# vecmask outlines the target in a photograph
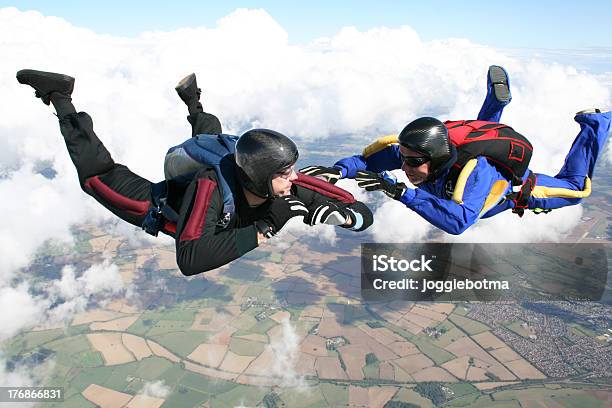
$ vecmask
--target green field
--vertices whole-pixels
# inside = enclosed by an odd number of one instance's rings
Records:
[[[453,314],[461,316],[465,316],[469,313],[470,309],[470,306],[467,304],[458,304],[455,308],[452,313]]]
[[[565,406],[573,406],[583,408],[587,408],[604,407],[609,406],[603,401],[598,399],[593,395],[589,393],[587,389],[564,388],[557,389],[553,389],[542,387],[535,387],[531,388],[514,390],[505,390],[493,394],[493,399],[497,401],[539,401],[546,402],[548,399],[551,403],[555,402]]]
[[[149,330],[145,333],[147,337],[152,337],[169,333],[176,332],[183,332],[191,328],[192,322],[187,321],[175,320],[159,320],[149,328]]]
[[[240,385],[229,381],[209,377],[188,371],[186,371],[180,381],[180,385],[202,392],[213,395],[217,395],[229,392]]]
[[[348,386],[339,385],[328,383],[322,383],[320,386],[321,393],[329,406],[343,406],[348,405],[349,397],[349,391]]]
[[[278,325],[279,324],[275,321],[271,319],[268,318],[262,321],[258,322],[257,322],[251,327],[249,328],[249,332],[259,334],[265,334],[272,328]]]
[[[106,381],[102,383],[95,383],[97,384],[123,392],[127,392],[133,379],[139,377],[137,374],[144,362],[145,367],[152,365],[144,360],[141,362],[135,362],[114,366],[104,367],[110,371],[110,375]],[[155,371],[157,374],[159,371]],[[131,392],[135,394],[135,391]]]
[[[474,335],[490,330],[490,328],[484,324],[460,315],[454,313],[449,316],[449,320],[456,325],[456,326],[470,335]]]
[[[70,378],[70,387],[75,389],[79,393],[83,391],[88,386],[93,383],[101,385],[105,384],[111,376],[114,368],[108,367],[97,367],[95,368],[86,368],[77,370],[72,378]]]
[[[211,333],[200,331],[193,331],[189,331],[169,333],[161,335],[153,336],[152,339],[172,352],[182,357],[186,357],[200,344],[206,341],[210,337]]]
[[[244,339],[236,338],[232,338],[229,345],[230,350],[234,353],[239,355],[248,356],[258,356],[264,349],[267,344],[259,342]]]
[[[252,307],[246,312],[232,322],[232,326],[244,331],[249,332],[252,327],[261,322],[257,322],[253,314],[259,313],[259,309],[254,311]],[[248,313],[252,311],[252,313]]]
[[[443,348],[447,347],[448,345],[464,336],[465,338],[465,334],[449,321],[444,321],[435,328],[439,330],[443,328],[447,331],[437,339],[431,338],[431,342],[438,347]]]
[[[159,376],[158,379],[164,381],[165,385],[171,388],[173,388],[179,383],[182,378],[186,373],[186,372],[182,364],[174,364],[170,367]]]
[[[286,407],[304,408],[325,407],[329,406],[325,401],[325,399],[319,387],[312,387],[314,388],[298,389],[288,389],[284,390],[279,394]]]
[[[157,357],[152,356],[141,360],[137,370],[134,372],[134,376],[147,380],[154,380],[158,377],[165,371],[170,368],[173,364],[167,360],[163,358]]]
[[[372,315],[368,311],[363,305],[354,305],[339,305],[341,307],[343,306],[344,311],[343,316],[342,324],[349,325],[355,325],[363,324],[372,319]]]
[[[468,396],[452,401],[443,406],[453,407],[488,408],[488,407],[501,408],[522,408],[518,402],[514,401],[493,401],[489,395],[485,395],[477,397],[468,394]]]
[[[55,329],[53,330],[49,330],[29,332],[16,336],[3,345],[4,352],[9,355],[23,352],[34,348],[64,336],[64,333],[62,329]]]
[[[176,331],[186,330],[191,327],[195,319],[196,309],[170,309],[166,311],[156,312],[146,312],[141,315],[138,320],[131,325],[127,330],[127,332],[141,336],[147,335],[149,336]]]
[[[459,398],[466,395],[475,394],[480,394],[480,391],[470,383],[455,383],[445,385],[454,392],[454,398]]]
[[[438,347],[425,338],[415,338],[411,341],[419,348],[419,350],[434,361],[438,365],[444,364],[446,362],[452,360],[456,358],[453,354],[443,349]]]
[[[363,370],[364,377],[367,379],[379,379],[379,368],[380,364],[381,363],[377,362],[376,363],[368,364],[364,366],[362,372]]]
[[[95,358],[88,354],[93,352],[89,343],[89,340],[83,335],[76,336],[66,337],[58,339],[46,344],[45,347],[54,351],[55,351],[55,361],[60,364],[70,367],[79,366],[82,361],[82,355],[89,362],[93,362],[90,358]]]
[[[433,407],[432,401],[422,396],[411,388],[401,388],[398,392],[393,398],[394,401],[399,401],[403,402],[412,403],[419,406],[423,408],[429,408]]]
[[[85,351],[80,353],[75,354],[72,356],[72,360],[75,361],[75,366],[80,367],[93,367],[102,366],[104,363],[104,361],[101,353],[97,351]]]
[[[385,321],[384,326],[398,334],[414,344],[421,352],[434,361],[436,365],[440,365],[455,358],[456,358],[453,354],[433,344],[430,337],[424,334],[415,335],[401,328]]]
[[[275,299],[274,291],[268,285],[264,285],[260,283],[262,282],[257,282],[257,284],[251,284],[247,289],[244,294],[244,298],[249,297],[256,297],[262,301],[270,301]]]
[[[203,403],[209,399],[209,395],[188,388],[183,386],[179,386],[166,400],[162,406],[163,408],[186,407],[194,407],[199,405]]]
[[[241,385],[236,385],[234,388],[227,392],[216,394],[211,400],[210,408],[233,408],[239,406],[254,406],[261,401],[268,391],[264,388]]]

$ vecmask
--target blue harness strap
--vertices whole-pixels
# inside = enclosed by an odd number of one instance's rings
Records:
[[[152,206],[148,211],[143,221],[142,226],[144,231],[156,237],[167,221],[176,223],[179,215],[166,204],[167,192],[167,184],[166,180],[161,182],[152,184],[151,189]]]
[[[236,193],[237,184],[235,159],[234,161],[235,146],[238,136],[222,134],[218,135],[208,134],[199,134],[178,145],[170,148],[166,155],[166,161],[171,153],[181,153],[172,155],[173,165],[173,170],[164,182],[152,184],[151,193],[153,204],[143,222],[142,227],[147,233],[156,236],[167,222],[177,223],[178,215],[167,203],[168,194],[173,194],[167,190],[169,181],[184,185],[190,183],[198,169],[207,167],[215,170],[223,201],[223,213],[218,221],[217,225],[223,228],[227,227],[235,211],[234,197]]]
[[[234,196],[236,186],[235,163],[232,156],[235,152],[235,145],[238,138],[237,136],[221,134],[220,135],[200,134],[194,137],[189,139],[177,147],[182,147],[191,158],[205,166],[213,167],[217,175],[222,192],[224,207],[223,212],[228,221],[235,212]]]

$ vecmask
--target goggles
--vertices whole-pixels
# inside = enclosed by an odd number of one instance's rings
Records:
[[[431,160],[429,157],[425,156],[405,156],[400,154],[402,162],[408,166],[411,167],[418,167],[430,161]]]
[[[289,167],[274,174],[273,178],[275,177],[279,177],[283,179],[288,180],[295,172],[295,165]]]

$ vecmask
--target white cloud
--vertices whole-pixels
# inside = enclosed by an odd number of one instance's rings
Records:
[[[3,261],[0,270],[0,278],[4,281],[10,279],[14,271],[27,265],[33,253],[42,243],[51,238],[65,242],[72,242],[72,237],[69,230],[70,223],[85,220],[87,207],[82,204],[83,196],[74,180],[66,180],[66,175],[61,175],[50,181],[41,175],[32,173],[31,162],[11,174],[6,178],[0,180],[0,197],[4,197],[0,205],[3,215],[3,221],[0,227],[0,252]]]
[[[51,303],[50,301],[39,297],[32,296],[29,291],[29,285],[25,282],[15,287],[5,286],[0,288],[0,306],[5,313],[0,314],[0,325],[3,329],[0,333],[0,341],[3,341],[15,335],[23,328],[40,322]]]
[[[163,380],[160,380],[152,382],[146,382],[143,387],[139,394],[142,394],[148,397],[164,399],[170,394],[171,390],[169,386],[167,386]]]
[[[164,234],[160,234],[156,237],[146,233],[140,228],[132,225],[118,218],[113,218],[101,225],[103,231],[114,236],[120,236],[126,240],[126,245],[130,248],[144,248],[153,245],[173,245],[175,241],[173,238]]]
[[[125,288],[117,266],[107,260],[102,263],[93,265],[89,268],[80,276],[76,277],[74,268],[71,266],[65,266],[62,271],[62,275],[61,279],[52,282],[48,292],[52,299],[62,301],[59,305],[48,311],[49,318],[53,321],[58,322],[67,322],[71,320],[74,315],[85,311],[92,302],[102,302],[111,297],[119,293]]]
[[[547,214],[535,214],[527,210],[522,218],[508,211],[487,219],[480,220],[473,226],[460,235],[456,236],[445,234],[445,240],[449,242],[479,243],[506,242],[518,243],[525,242],[558,242],[579,223],[583,210],[581,206],[573,206],[555,210]]]
[[[296,370],[296,366],[298,358],[300,338],[288,318],[282,321],[282,335],[274,338],[268,347],[270,347],[274,356],[271,368],[271,374],[280,377],[281,380],[280,385],[284,387],[298,387],[304,390],[305,384],[303,376],[299,375]]]
[[[303,222],[303,217],[294,217],[288,221],[278,234],[269,243],[273,245],[278,245],[282,248],[284,244],[284,237],[290,234],[296,236],[315,238],[321,242],[333,245],[336,241],[337,235],[336,236],[335,226],[319,224],[314,226],[309,226]]]
[[[353,195],[355,199],[362,202],[367,203],[374,201],[373,196],[362,188],[358,187],[357,183],[353,180],[349,179],[340,179],[335,185],[349,192]]]
[[[125,289],[117,266],[105,260],[102,264],[95,264],[77,277],[74,268],[70,266],[63,267],[61,279],[52,281],[43,287],[37,287],[38,295],[33,295],[27,282],[23,282],[15,286],[6,284],[0,288],[0,308],[12,312],[2,314],[0,318],[0,326],[4,328],[0,334],[0,342],[15,335],[21,330],[45,323],[53,324],[70,321],[75,314],[85,311],[87,307],[93,303],[102,303],[120,293]]]
[[[384,195],[384,202],[376,210],[374,214],[374,223],[371,230],[375,242],[385,243],[402,242],[421,242],[432,229],[430,224],[417,214],[411,210],[407,208],[400,202],[389,199]],[[378,194],[384,194],[380,192]]]

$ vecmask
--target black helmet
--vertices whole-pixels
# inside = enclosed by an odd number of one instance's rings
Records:
[[[451,166],[456,158],[456,150],[450,142],[447,129],[441,121],[431,117],[421,117],[408,124],[400,133],[398,137],[399,144],[405,147],[420,153],[426,156],[430,159],[430,172],[428,180],[434,179],[444,170]]]
[[[291,139],[278,132],[267,129],[252,129],[243,134],[236,143],[235,159],[239,169],[240,181],[247,190],[263,198],[269,198],[274,196],[271,183],[273,175],[295,164],[299,155],[297,147]]]

